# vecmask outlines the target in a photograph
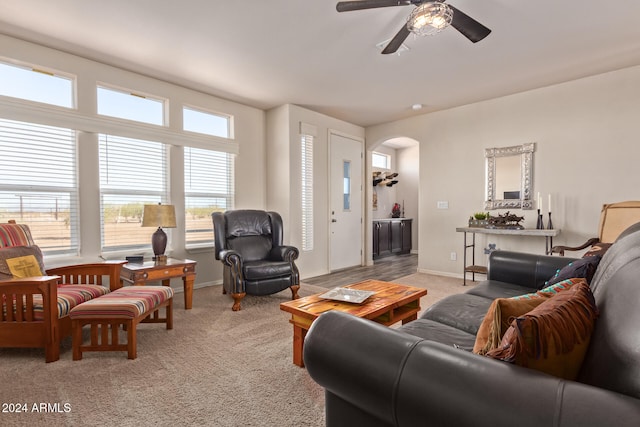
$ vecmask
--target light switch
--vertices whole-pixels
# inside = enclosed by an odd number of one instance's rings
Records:
[[[448,201],[438,201],[437,204],[437,209],[447,209],[449,208]]]

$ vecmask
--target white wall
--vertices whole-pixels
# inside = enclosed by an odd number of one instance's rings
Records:
[[[170,254],[177,258],[188,258],[198,261],[196,285],[222,281],[222,264],[214,259],[212,238],[211,248],[188,252],[184,248],[184,214],[182,148],[178,146],[182,136],[182,105],[186,104],[231,115],[234,119],[233,143],[237,143],[238,149],[235,166],[235,208],[253,208],[264,209],[266,204],[266,174],[265,115],[264,111],[164,82],[59,51],[5,36],[0,35],[0,54],[5,58],[38,65],[42,67],[76,75],[78,88],[78,109],[69,114],[71,118],[80,123],[96,120],[96,83],[100,82],[135,90],[170,100],[168,128],[160,130],[150,129],[149,135],[159,136],[158,141],[177,144],[171,149],[171,201],[176,207],[178,228],[171,231]],[[96,260],[100,254],[100,218],[99,214],[97,136],[95,129],[75,128],[81,131],[79,137],[79,161],[81,232],[81,256],[77,259],[47,259],[47,265]],[[36,117],[15,117],[16,113],[2,104],[0,108],[0,116],[15,119],[47,120],[50,116],[46,111]],[[220,146],[220,138],[200,138],[200,146]]]
[[[462,271],[462,234],[455,231],[456,227],[464,226],[472,213],[483,210],[485,166],[484,149],[537,142],[534,158],[533,193],[552,194],[554,199],[553,217],[555,227],[563,230],[553,244],[578,244],[596,235],[601,206],[605,203],[640,199],[637,188],[640,175],[637,159],[640,155],[638,140],[640,133],[640,66],[621,70],[510,96],[367,128],[367,147],[394,137],[410,137],[420,142],[419,269],[459,275]],[[543,253],[545,240],[536,238],[503,237],[499,238],[478,235],[479,244],[485,246],[489,241],[497,243],[498,248]],[[536,216],[533,210],[511,212],[525,216],[525,227],[535,227]],[[440,210],[436,208],[437,201],[449,201],[449,210]],[[450,261],[450,251],[458,254],[458,261]]]
[[[364,138],[364,128],[294,105],[286,105],[267,111],[267,147],[269,163],[267,170],[267,208],[280,212],[285,223],[285,232],[288,236],[287,243],[302,248],[301,235],[302,231],[301,218],[301,183],[300,122],[315,126],[317,130],[317,136],[314,140],[314,247],[312,251],[301,251],[297,263],[302,279],[329,273],[329,132],[336,131],[360,139]]]
[[[372,209],[372,219],[391,218],[391,211],[394,203],[398,202],[397,193],[398,184],[390,187],[379,185],[374,188],[371,184],[373,174],[367,174],[365,182],[372,192],[376,193],[378,202],[376,211]],[[377,152],[388,155],[390,160],[390,169],[372,168],[372,171],[380,171],[384,173],[389,173],[394,172],[398,173],[397,150],[389,147],[379,146],[374,150]],[[396,179],[402,181],[403,177],[399,175]]]
[[[412,225],[412,253],[419,253],[419,245],[419,201],[420,169],[419,144],[413,146],[396,150],[399,176],[399,183],[395,186],[397,191],[396,196],[399,203],[404,204],[405,218],[413,218]]]

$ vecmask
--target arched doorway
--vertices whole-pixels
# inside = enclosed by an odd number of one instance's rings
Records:
[[[419,142],[412,138],[399,136],[383,139],[367,147],[366,190],[368,227],[366,235],[367,239],[367,264],[373,264],[373,235],[372,226],[373,222],[379,219],[391,217],[393,206],[398,203],[404,218],[413,219],[411,232],[412,238],[411,253],[417,253],[419,249],[418,245],[419,225],[418,221],[420,192],[419,191],[419,175],[420,169]],[[374,161],[374,156],[378,161],[386,157],[388,162],[386,165]],[[392,175],[391,182],[387,178]]]

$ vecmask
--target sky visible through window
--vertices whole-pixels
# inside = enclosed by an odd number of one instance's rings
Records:
[[[70,169],[71,176],[48,172],[44,178],[40,165],[58,162],[73,162],[75,158],[75,130],[9,120],[0,118],[0,155],[14,160],[12,167],[0,172],[0,217],[6,215],[15,217],[15,213],[32,212],[37,221],[59,222],[58,212],[71,212],[74,204],[75,167],[66,165],[60,170]],[[0,98],[4,96],[51,105],[55,108],[76,109],[75,79],[62,73],[52,73],[47,70],[38,71],[30,67],[0,62]],[[146,126],[167,126],[168,101],[158,97],[140,95],[126,89],[117,89],[98,84],[95,88],[97,101],[96,112],[100,115],[138,122]],[[182,106],[183,130],[219,137],[230,138],[231,117],[192,107]],[[228,154],[220,152],[210,152],[215,156],[220,156],[218,168],[220,175],[212,188],[204,189],[195,197],[189,197],[187,210],[209,209],[212,205],[226,207],[229,202],[225,193],[233,194],[231,177],[224,173]],[[120,205],[145,202],[144,196],[120,194],[110,203]],[[136,151],[139,163],[148,165],[154,162],[153,158],[145,158],[142,150]],[[55,220],[46,220],[43,216],[51,216],[49,212],[56,212]],[[199,223],[187,228],[196,228],[198,232],[205,226]],[[46,159],[46,152],[55,153]],[[61,239],[68,241],[70,236],[66,235]],[[211,226],[208,217],[207,228]],[[72,149],[69,155],[63,154]],[[84,110],[79,114],[88,114]]]
[[[73,83],[72,79],[33,71],[31,69],[0,63],[0,94],[13,97],[65,107],[73,108]]]
[[[74,82],[72,78],[30,68],[0,62],[0,95],[33,101],[68,108],[75,108],[74,95]],[[160,97],[156,98],[137,94],[133,91],[120,90],[98,85],[96,90],[98,103],[97,108],[98,114],[157,125],[168,125],[164,120],[165,102]],[[183,130],[226,138],[230,136],[229,124],[231,119],[224,115],[205,111],[190,107],[183,107]]]

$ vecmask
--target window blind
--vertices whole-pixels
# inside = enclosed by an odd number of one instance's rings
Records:
[[[313,149],[314,138],[312,135],[304,134],[301,137],[301,192],[302,228],[302,251],[309,251],[313,250],[314,241],[313,224]]]
[[[8,120],[0,119],[0,221],[5,222],[11,219],[29,225],[36,244],[47,254],[78,254],[78,194],[76,164],[76,138],[74,130]]]
[[[234,196],[234,158],[232,154],[191,147],[185,147],[184,151],[185,189],[185,240],[187,248],[199,246],[213,246],[213,229],[211,213],[218,211],[225,211],[233,208]]]
[[[151,234],[156,231],[151,227],[141,228],[143,205],[148,204],[166,203],[168,190],[167,163],[167,146],[162,143],[100,134],[99,139],[100,194],[101,208],[101,239],[102,251],[108,251],[138,249],[150,249]]]

